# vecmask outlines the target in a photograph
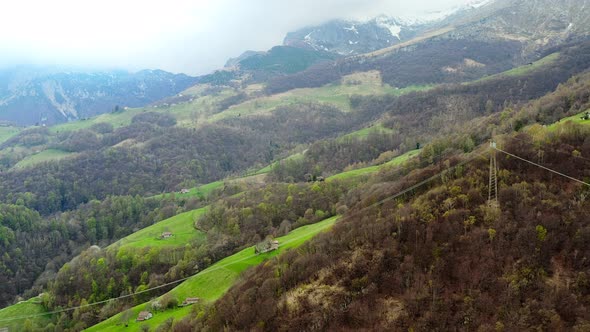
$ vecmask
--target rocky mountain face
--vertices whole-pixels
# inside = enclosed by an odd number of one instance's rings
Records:
[[[198,79],[182,74],[174,74],[159,70],[146,70],[135,73],[121,71],[99,72],[70,72],[44,68],[20,67],[0,71],[0,120],[8,121],[20,125],[43,124],[49,125],[88,117],[112,111],[116,107],[140,107],[182,91],[196,83]]]
[[[287,34],[284,40],[284,45],[292,46],[334,53],[344,56],[366,53],[392,46],[412,39],[442,24],[451,17],[460,17],[477,11],[481,8],[490,4],[493,0],[475,0],[463,5],[443,11],[426,13],[413,17],[392,17],[384,15],[365,21],[343,20],[334,20],[318,26],[307,27]]]
[[[473,39],[483,41],[494,40],[505,40],[518,41],[524,45],[523,51],[526,55],[535,53],[568,42],[587,38],[590,34],[590,0],[497,0],[482,10],[460,17],[455,17],[449,22],[458,28],[444,36],[448,38]]]
[[[407,21],[395,18],[382,16],[365,22],[341,20],[332,21],[316,27],[309,27],[287,34],[284,43],[285,45],[335,53],[343,56],[364,53],[391,46],[414,37],[425,29],[428,25],[427,23]]]
[[[429,13],[415,17],[394,17],[382,16],[366,21],[335,20],[318,26],[308,27],[288,34],[284,40],[285,45],[334,53],[343,56],[354,55],[371,52],[400,44],[425,35],[430,35],[439,39],[467,39],[487,42],[508,41],[515,41],[523,44],[523,57],[534,55],[544,50],[561,44],[586,38],[590,33],[590,0],[475,0],[464,5],[441,12]]]

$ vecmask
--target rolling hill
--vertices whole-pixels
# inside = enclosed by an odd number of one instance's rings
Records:
[[[480,3],[427,23],[377,20],[366,22],[337,21],[291,33],[288,44],[263,52],[250,52],[230,62],[231,67],[200,78],[197,83],[147,106],[133,107],[52,126],[0,127],[0,298],[2,306],[15,303],[0,310],[0,327],[20,328],[25,325],[47,330],[81,331],[141,329],[154,331],[285,330],[586,330],[590,321],[586,257],[590,255],[586,205],[589,195],[590,121],[581,118],[590,108],[590,43],[587,39],[585,0],[499,0]],[[256,256],[254,246],[271,238],[279,240],[279,250]],[[490,139],[496,142],[499,169],[490,173]],[[376,32],[376,39],[344,47],[356,28],[359,41]],[[138,312],[148,310],[155,316],[147,322],[135,322]],[[177,306],[187,297],[199,297],[199,303],[184,307]],[[397,43],[383,43],[403,23]],[[489,192],[490,174],[497,174],[497,192]]]

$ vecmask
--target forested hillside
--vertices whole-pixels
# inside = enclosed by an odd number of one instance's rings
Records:
[[[589,183],[590,126],[569,121],[549,127],[531,124],[549,114],[559,115],[567,104],[570,110],[590,108],[588,74],[571,80],[549,95],[515,110],[509,110],[477,120],[484,128],[473,127],[432,143],[439,155],[447,155],[438,164],[419,169],[433,159],[428,147],[421,153],[420,158],[400,169],[383,170],[368,182],[352,190],[341,201],[351,208],[330,233],[311,241],[303,250],[285,255],[269,264],[253,269],[203,316],[186,320],[198,329],[263,330],[339,330],[360,329],[383,330],[481,329],[486,330],[511,329],[585,330],[587,326],[588,289],[586,279],[589,272],[586,258],[588,251],[586,205],[590,187],[501,153],[499,157],[499,207],[490,207],[487,202],[488,186],[489,151],[482,147],[467,155],[462,137],[466,134],[479,143],[490,137],[489,126],[501,128],[501,132],[514,132],[514,124],[519,124],[518,132],[503,136],[499,142],[501,149]],[[424,185],[400,195],[417,182]]]
[[[198,84],[146,106],[135,108],[116,107],[106,114],[52,126],[15,127],[0,122],[0,327],[18,331],[222,331],[333,331],[367,330],[384,331],[456,331],[586,330],[590,329],[589,232],[587,210],[590,187],[590,46],[584,27],[560,28],[566,18],[577,24],[582,19],[568,7],[555,19],[553,13],[538,12],[539,31],[550,33],[543,40],[525,20],[506,25],[507,19],[530,8],[520,0],[503,0],[455,14],[389,48],[348,57],[317,49],[278,46],[267,52],[250,52],[229,62],[228,68],[199,78]],[[490,176],[490,158],[495,155],[499,166]],[[558,9],[553,0],[533,0]]]
[[[499,209],[489,208],[486,202],[488,160],[480,158],[463,167],[451,168],[439,181],[383,204],[373,204],[440,171],[439,167],[426,168],[400,180],[390,173],[384,173],[370,184],[358,188],[351,197],[354,207],[330,234],[322,235],[300,251],[287,254],[272,262],[252,270],[202,318],[193,321],[197,328],[212,331],[224,328],[232,330],[347,330],[351,329],[390,330],[487,330],[510,329],[585,330],[588,326],[588,250],[587,199],[590,189],[511,158],[501,157]],[[572,125],[555,135],[545,133],[543,165],[559,169],[576,178],[589,179],[589,159],[583,159],[569,153],[572,149],[588,156],[590,128]],[[503,141],[503,149],[534,160],[538,153],[534,139],[526,133]],[[459,160],[451,158],[447,165],[454,166]]]

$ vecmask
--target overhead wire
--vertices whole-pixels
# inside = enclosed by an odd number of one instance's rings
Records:
[[[542,151],[547,150],[553,151],[553,152],[562,154],[570,156],[572,156],[572,154],[565,151],[561,151],[554,148],[549,147],[545,145],[541,149]],[[527,143],[531,143],[530,141],[519,138],[513,136],[508,138],[511,140],[516,140]],[[586,160],[590,161],[590,158],[585,157],[581,156],[575,156],[574,158]]]
[[[496,147],[493,147],[493,149],[510,156],[518,159],[525,162],[546,170],[561,176],[582,184],[588,186],[590,186],[590,184],[563,173],[549,168],[521,157],[505,151]]]
[[[210,269],[206,269],[190,276],[173,281],[160,285],[152,287],[147,289],[124,295],[100,301],[90,303],[83,305],[56,310],[49,312],[23,316],[13,317],[4,319],[0,319],[0,322],[19,320],[55,314],[85,308],[131,297],[165,287],[180,283],[196,276],[210,273],[244,261],[258,256],[254,254],[225,264],[214,266]],[[282,243],[284,245],[294,242],[306,237],[308,235],[302,235],[297,237],[296,237]]]
[[[201,275],[212,272],[243,261],[256,257],[256,255],[251,255],[224,265],[216,266],[210,269],[206,269],[193,275],[143,290],[128,294],[82,305],[61,309],[43,313],[0,319],[0,322],[5,322],[19,320],[57,314],[61,313],[94,306],[131,297],[176,284],[180,283],[198,275]],[[339,219],[339,221],[345,220],[353,217],[363,212],[368,209],[378,205],[397,198],[424,185],[433,181],[452,170],[462,166],[474,160],[481,154],[475,152],[473,156],[452,167],[446,169],[441,172],[410,187],[403,190],[392,196],[387,197],[350,214],[344,216]],[[301,236],[285,242],[283,245],[296,241],[306,236]],[[438,154],[440,157],[442,154]]]

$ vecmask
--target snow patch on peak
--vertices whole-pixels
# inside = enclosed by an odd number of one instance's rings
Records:
[[[390,32],[392,36],[396,37],[399,40],[401,40],[400,34],[403,27],[397,24],[397,20],[395,19],[388,18],[384,16],[380,16],[375,19],[376,23],[381,27],[382,27],[386,29]]]
[[[388,29],[390,31],[391,35],[397,38],[399,39],[397,40],[401,40],[400,34],[401,32],[401,26],[395,25],[384,25],[384,27]]]
[[[469,7],[471,7],[476,9],[487,5],[495,1],[493,0],[474,0],[467,3],[468,8]]]
[[[458,9],[449,9],[451,10],[428,12],[424,12],[419,14],[413,15],[408,15],[400,16],[397,20],[402,24],[408,26],[414,26],[423,25],[435,22],[440,21],[450,16],[455,13]]]
[[[358,30],[357,30],[355,25],[354,24],[349,28],[344,27],[345,30],[354,32],[354,33],[358,35],[359,34]]]
[[[488,5],[495,2],[497,0],[471,0],[464,4],[457,6],[444,10],[439,11],[425,12],[414,15],[410,15],[402,16],[396,18],[400,24],[406,25],[410,26],[421,25],[438,21],[441,21],[454,14],[463,10],[477,9]]]

